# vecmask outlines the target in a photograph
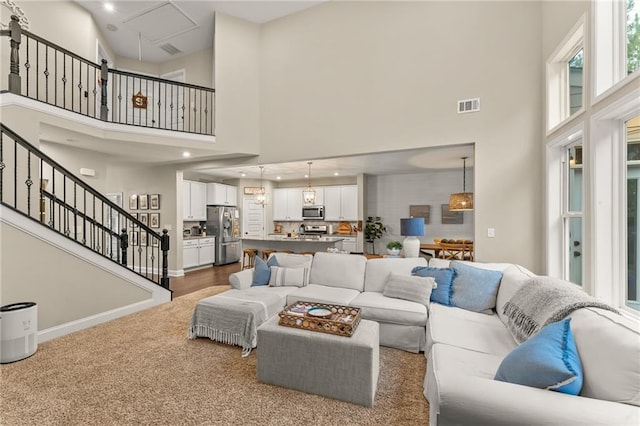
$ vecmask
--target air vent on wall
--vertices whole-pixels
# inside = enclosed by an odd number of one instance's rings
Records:
[[[183,52],[171,44],[169,43],[167,43],[160,46],[159,47],[163,50],[167,52],[168,54],[173,55]]]
[[[476,112],[480,110],[480,100],[479,98],[476,98],[472,99],[462,100],[458,101],[458,113],[461,113]]]

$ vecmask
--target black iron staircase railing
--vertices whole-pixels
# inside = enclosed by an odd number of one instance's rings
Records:
[[[96,64],[73,53],[20,27],[17,17],[13,16],[8,30],[1,30],[0,35],[10,37],[10,67],[8,92],[23,96],[99,120],[115,123],[207,135],[215,135],[215,93],[214,89],[109,68],[106,61]]]
[[[0,202],[4,205],[95,252],[108,259],[169,290],[168,266],[169,236],[165,228],[160,235],[94,189],[0,122]]]

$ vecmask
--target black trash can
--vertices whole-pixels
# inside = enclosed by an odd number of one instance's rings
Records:
[[[37,349],[37,333],[38,329],[37,318],[37,304],[33,302],[20,302],[2,306],[0,308],[0,363],[9,363],[21,360],[34,354]]]

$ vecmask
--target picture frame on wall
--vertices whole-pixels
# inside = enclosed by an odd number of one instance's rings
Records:
[[[144,247],[148,245],[147,242],[147,232],[145,231],[141,231],[140,234],[140,246]]]
[[[152,213],[148,216],[150,217],[149,223],[150,227],[155,229],[160,228],[160,222],[159,218],[160,214],[158,213]]]
[[[130,241],[130,245],[133,246],[138,246],[138,231],[132,231],[131,234]]]
[[[140,194],[138,198],[139,198],[138,204],[140,210],[146,210],[149,208],[148,205],[148,194]]]
[[[430,224],[430,205],[409,205],[409,216],[415,218],[420,217],[424,217],[424,224]]]
[[[463,212],[459,211],[449,211],[449,204],[441,204],[442,211],[441,222],[443,224],[463,224]]]
[[[133,194],[129,196],[129,210],[138,210],[138,196],[137,194]]]
[[[139,217],[140,222],[146,226],[148,226],[149,222],[149,217],[148,213],[141,213],[140,212]]]
[[[129,221],[129,227],[132,228],[137,228],[137,226],[134,221]],[[139,214],[137,213],[131,213],[132,216],[137,220],[139,220]]]
[[[159,194],[150,194],[149,199],[150,209],[153,210],[158,210],[160,209],[159,198]]]
[[[152,237],[151,242],[152,247],[159,247],[159,239],[155,238],[153,238]]]

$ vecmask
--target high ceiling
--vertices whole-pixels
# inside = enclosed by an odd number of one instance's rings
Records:
[[[88,0],[74,0],[90,12],[105,38],[117,55],[134,59],[141,59],[146,62],[160,63],[208,48],[212,48],[214,36],[214,15],[216,11],[257,23],[263,23],[312,7],[325,1],[305,1],[301,0],[291,1],[206,1],[173,0],[149,1],[111,0],[104,1]],[[170,48],[166,45],[172,46],[179,51],[172,55],[161,47]],[[104,6],[109,3],[113,5],[112,11]]]
[[[110,46],[117,55],[146,62],[161,63],[198,51],[212,47],[214,35],[214,15],[216,11],[257,23],[264,23],[320,4],[328,0],[306,1],[302,0],[288,1],[261,0],[257,1],[225,1],[151,0],[141,1],[119,0],[74,0],[90,12]],[[307,161],[312,161],[311,178],[325,178],[339,176],[355,176],[362,173],[378,175],[421,172],[426,170],[462,168],[462,157],[468,157],[467,166],[473,167],[473,144],[452,147],[430,148],[334,158],[301,160],[297,162],[264,165],[264,179],[300,180],[305,178],[308,170]],[[193,170],[220,178],[260,178],[259,164],[211,168],[203,167],[201,161],[213,153],[190,148],[192,161],[200,161],[201,166]],[[181,158],[182,148],[167,146],[154,148],[154,156],[148,155],[148,146],[140,145],[137,151],[130,146],[126,151],[128,160],[150,163],[182,162],[189,170],[188,160]],[[47,141],[78,146],[87,138],[59,133],[52,128],[47,130]],[[119,159],[116,149],[122,142],[115,141],[104,153]],[[173,48],[180,51],[172,55],[166,51]],[[105,8],[107,2],[113,5],[112,11]],[[95,147],[101,144],[89,144],[88,139],[86,143]]]

